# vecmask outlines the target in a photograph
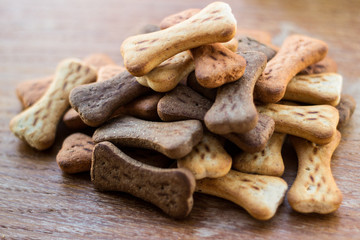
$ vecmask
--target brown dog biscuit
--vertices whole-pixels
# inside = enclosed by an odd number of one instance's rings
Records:
[[[269,61],[262,75],[258,80],[255,87],[255,92],[256,98],[265,103],[274,103],[281,100],[285,93],[287,85],[292,78],[299,72],[308,66],[321,60],[326,56],[328,48],[325,42],[312,38],[300,35],[292,35],[285,39],[285,40],[279,51],[274,58]]]
[[[253,217],[260,220],[268,220],[274,216],[278,207],[283,201],[286,191],[288,187],[286,182],[282,179],[278,177],[256,175],[238,172],[238,171],[231,170],[228,174],[223,177],[211,179],[207,178],[196,181],[196,192],[199,192],[212,195],[229,200],[242,207]]]
[[[120,116],[105,124],[96,130],[93,136],[93,140],[97,143],[103,141],[109,141],[122,146],[146,148],[155,150],[171,158],[176,159],[183,157],[189,153],[190,153],[193,147],[200,142],[203,134],[203,130],[200,121],[196,120],[190,120],[174,122],[153,122],[141,120],[130,116]]]
[[[70,108],[64,115],[62,121],[63,119],[64,124],[70,129],[75,130],[80,130],[85,128],[89,126],[88,125],[84,123],[80,117],[80,115],[72,108]]]
[[[326,57],[322,60],[307,67],[298,73],[300,74],[299,75],[321,74],[322,73],[336,73],[337,71],[337,65],[335,61],[330,57],[328,56],[324,56]]]
[[[201,11],[201,9],[197,9],[192,8],[170,15],[166,17],[159,23],[160,29],[165,29],[167,28],[175,25],[186,20],[196,14]]]
[[[198,93],[202,95],[212,101],[215,101],[216,96],[217,92],[217,89],[214,89],[206,88],[200,85],[197,80],[195,74],[195,72],[191,72],[187,78],[187,82],[186,83],[188,87],[189,87]]]
[[[336,132],[336,127],[338,123],[339,117],[337,109],[331,106],[327,105],[299,106],[293,106],[278,104],[265,104],[267,105],[257,106],[259,113],[265,114],[274,119],[275,123],[275,131],[301,137],[318,144],[325,144],[329,143]]]
[[[180,120],[195,119],[203,121],[204,117],[206,113],[210,108],[212,104],[209,100],[194,91],[190,88],[182,85],[178,85],[178,86],[159,100],[158,104],[157,109],[159,117],[164,121],[175,121]]]
[[[120,149],[127,155],[132,158],[137,160],[138,161],[151,166],[161,168],[170,168],[175,162],[176,164],[176,160],[169,158],[166,156],[156,151],[142,148],[125,148],[125,147]]]
[[[195,180],[192,174],[186,169],[164,169],[153,167],[139,162],[125,154],[109,142],[103,142],[95,145],[92,161],[91,170],[91,179],[98,190],[105,191],[118,191],[125,192],[149,202],[153,204],[170,216],[176,218],[185,218],[190,212],[193,205],[193,194],[195,187]]]
[[[275,123],[273,119],[263,114],[259,114],[257,125],[251,130],[247,132],[243,133],[229,133],[221,136],[224,137],[246,152],[253,153],[261,151],[265,148],[274,131],[275,127]]]
[[[126,71],[123,72],[108,80],[80,86],[72,90],[69,98],[71,106],[79,113],[82,120],[88,125],[94,127],[98,126],[110,118],[114,111],[119,108],[119,107],[128,103],[137,97],[145,94],[151,90],[141,85],[140,85],[132,75]]]
[[[297,153],[299,162],[298,165],[298,172],[295,180],[287,195],[287,198],[291,207],[298,212],[307,213],[314,212],[322,214],[327,214],[337,210],[342,202],[342,195],[336,184],[331,172],[330,164],[332,155],[339,144],[341,139],[341,134],[337,131],[330,143],[320,146],[301,138],[291,136],[291,141]]]
[[[64,141],[62,147],[58,153],[56,157],[56,161],[58,165],[63,172],[71,174],[83,172],[90,171],[92,154],[94,144],[91,137],[81,133],[74,133],[67,137]]]
[[[267,58],[267,61],[271,60],[275,55],[277,52],[272,48],[268,46],[263,43],[259,42],[256,40],[245,35],[240,35],[238,38],[238,46],[237,51],[240,52],[254,51],[261,52],[265,54]]]
[[[339,122],[337,128],[340,129],[345,126],[346,126],[352,115],[356,107],[356,102],[354,98],[351,95],[343,94],[342,93],[340,102],[336,107],[339,113]]]
[[[267,144],[264,150],[260,152],[252,153],[243,152],[235,156],[233,160],[233,168],[241,172],[258,174],[272,176],[276,176],[281,177],[284,171],[284,166],[283,159],[281,153],[282,146],[285,140],[286,134],[274,133]]]
[[[222,86],[218,89],[215,102],[206,114],[204,119],[207,127],[210,131],[219,134],[227,134],[232,132],[239,133],[243,133],[251,130],[256,126],[258,119],[258,114],[253,99],[253,91],[255,83],[266,66],[266,57],[263,53],[257,52],[245,52],[240,54],[246,59],[247,65],[244,75],[237,81]]]
[[[106,65],[101,67],[100,67],[98,71],[98,75],[97,82],[99,82],[107,80],[112,78],[124,71],[125,71],[125,68],[121,66],[115,65]]]

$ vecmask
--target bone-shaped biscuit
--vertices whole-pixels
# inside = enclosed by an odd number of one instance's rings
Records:
[[[304,75],[300,75],[296,76],[291,80],[287,86],[285,94],[283,98],[285,100],[289,100],[319,105],[324,104],[328,104],[334,106],[338,105],[340,99],[342,88],[342,76],[338,74],[334,73],[322,73],[324,74]]]
[[[348,124],[348,122],[350,119],[356,107],[356,102],[354,98],[351,95],[343,94],[342,93],[340,102],[336,107],[339,113],[339,120],[337,128],[340,129]]]
[[[282,178],[271,176],[265,176],[242,173],[231,169],[228,174],[223,177],[213,179],[207,178],[196,181],[196,187],[195,191],[216,196],[222,198],[229,200],[244,208],[250,215],[259,220],[268,220],[274,216],[278,207],[283,201],[287,188],[287,184]]]
[[[263,175],[276,176],[281,177],[284,171],[284,165],[281,153],[282,146],[284,142],[286,134],[274,133],[267,144],[264,150],[260,152],[252,153],[243,152],[235,156],[233,160],[233,168],[241,172],[259,174]]]
[[[280,101],[283,97],[285,93],[287,84],[296,74],[308,66],[321,60],[326,56],[328,48],[326,42],[301,35],[292,35],[285,39],[285,40],[279,51],[274,58],[269,61],[262,75],[256,83],[255,90],[255,94],[260,101],[267,103],[274,103]]]
[[[224,137],[246,152],[253,153],[261,151],[265,148],[274,131],[275,127],[275,123],[273,119],[263,114],[259,114],[258,121],[255,127],[251,130],[247,132],[243,133],[230,133],[222,135]]]
[[[322,60],[307,67],[298,73],[300,75],[321,74],[319,73],[336,73],[337,71],[337,65],[335,61],[331,58],[328,56],[324,56],[326,57]]]
[[[105,124],[96,130],[93,136],[93,140],[97,143],[103,141],[109,141],[122,146],[136,147],[152,149],[162,153],[170,158],[177,159],[183,157],[189,153],[190,153],[193,147],[200,142],[203,134],[203,130],[200,121],[196,120],[192,120],[173,122],[153,122],[141,120],[133,117],[125,116],[120,116]]]
[[[75,130],[80,130],[85,128],[89,126],[88,125],[84,123],[79,114],[75,109],[71,108],[64,114],[62,121],[63,119],[64,124],[70,129]]]
[[[65,172],[70,174],[83,172],[90,171],[92,154],[94,145],[92,138],[87,135],[80,133],[74,133],[67,137],[64,141],[62,147],[58,153],[56,157],[56,161],[61,170]]]
[[[68,100],[70,92],[74,87],[91,82],[96,80],[96,71],[92,68],[88,66],[76,59],[66,59],[59,63],[58,68],[57,66],[55,77],[50,86],[40,100],[30,107],[13,118],[10,122],[10,128],[13,133],[21,139],[25,140],[29,145],[39,150],[43,150],[48,148],[54,143],[57,126],[62,116],[69,106],[69,100]]]
[[[218,89],[215,102],[205,116],[205,123],[208,129],[213,132],[219,134],[227,134],[232,132],[243,133],[251,130],[256,126],[258,119],[258,114],[253,99],[253,92],[255,83],[263,71],[266,65],[266,56],[260,52],[245,52],[240,54],[245,58],[247,63],[244,75],[237,81],[222,86]]]
[[[118,74],[119,74],[124,71],[125,71],[125,68],[121,66],[115,65],[111,64],[113,65],[108,65],[100,67],[98,71],[98,75],[97,82],[99,82],[107,80],[112,78]]]
[[[159,23],[160,29],[165,29],[175,25],[186,20],[196,14],[201,11],[201,9],[196,9],[192,8],[170,15],[166,17]]]
[[[195,72],[192,72],[188,75],[186,85],[198,93],[202,95],[212,101],[215,101],[217,92],[217,88],[215,89],[206,88],[200,85],[197,80],[195,74]]]
[[[230,155],[226,152],[221,143],[219,139],[214,135],[208,132],[204,132],[203,138],[198,145],[194,146],[193,150],[189,154],[182,158],[177,160],[177,166],[180,168],[186,168],[190,170],[194,175],[195,179],[210,178],[216,178],[225,176],[229,172],[232,165],[232,159]]]
[[[236,30],[236,21],[228,4],[220,2],[216,2],[210,4],[192,17],[167,29],[156,32],[129,37],[121,44],[121,53],[124,59],[124,64],[129,72],[136,76],[141,76],[146,74],[165,60],[183,51],[203,45],[218,42],[225,42],[230,40],[234,37]]]
[[[98,126],[110,118],[113,112],[121,106],[128,103],[137,97],[145,94],[151,90],[139,84],[133,76],[126,71],[123,72],[108,80],[77,87],[71,91],[70,98],[70,104],[80,115],[81,119],[88,125],[94,127]]]
[[[153,167],[139,162],[125,154],[109,142],[101,142],[96,145],[94,150],[91,169],[91,180],[98,189],[104,191],[118,191],[125,192],[149,202],[155,205],[171,217],[178,218],[185,218],[190,212],[193,205],[193,194],[195,187],[195,180],[192,174],[186,169],[164,169]]]
[[[336,132],[336,128],[338,123],[339,117],[337,109],[329,105],[298,106],[293,106],[278,104],[265,104],[267,105],[257,106],[259,113],[265,114],[274,119],[275,123],[275,131],[301,137],[318,144],[325,144],[329,143]]]
[[[319,146],[304,139],[291,136],[291,141],[297,153],[298,159],[298,172],[295,180],[287,195],[287,198],[291,207],[298,212],[307,213],[314,212],[324,214],[330,213],[338,209],[342,201],[342,195],[336,184],[331,172],[330,164],[332,155],[339,144],[342,136],[338,130],[329,144]]]
[[[237,51],[240,52],[254,51],[261,52],[265,54],[267,58],[267,61],[269,61],[274,57],[277,52],[273,49],[265,44],[258,41],[245,35],[241,35],[239,36],[238,37],[238,46]]]

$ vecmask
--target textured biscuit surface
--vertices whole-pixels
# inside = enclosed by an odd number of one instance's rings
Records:
[[[258,41],[254,39],[244,35],[240,35],[237,39],[238,39],[238,46],[237,51],[240,52],[254,51],[261,52],[265,54],[267,58],[267,61],[269,61],[275,56],[276,52],[275,50],[268,46],[263,43],[259,42]]]

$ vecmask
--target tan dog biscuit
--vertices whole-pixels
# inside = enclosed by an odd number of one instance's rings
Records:
[[[92,54],[86,57],[85,57],[83,61],[87,64],[91,66],[98,71],[101,67],[108,65],[116,65],[116,64],[107,54],[99,53],[95,53],[97,54]]]
[[[259,174],[263,175],[276,176],[281,177],[284,171],[284,166],[283,159],[281,153],[282,146],[285,140],[286,134],[274,133],[270,139],[265,149],[260,152],[253,153],[249,153],[243,152],[234,157],[233,162],[233,168],[241,172]]]
[[[33,105],[13,118],[10,123],[10,128],[13,133],[21,139],[25,140],[29,145],[39,150],[43,150],[48,148],[54,143],[57,126],[62,117],[62,116],[69,106],[69,101],[68,99],[70,92],[74,87],[91,82],[96,80],[96,71],[90,67],[75,59],[66,59],[59,63],[58,68],[57,66],[55,77],[50,86],[45,93],[42,98]]]
[[[191,50],[195,65],[195,74],[198,81],[200,85],[204,87],[211,88],[215,88],[223,85],[227,83],[233,82],[239,79],[244,73],[246,65],[246,61],[242,56],[235,53],[218,43],[213,44],[200,46]]]
[[[283,179],[272,176],[265,176],[248,174],[230,170],[230,172],[224,177],[212,179],[208,178],[196,181],[196,189],[195,191],[216,196],[233,202],[242,207],[253,217],[260,220],[268,220],[274,216],[278,207],[283,201],[288,185]]]
[[[215,101],[217,92],[217,89],[214,89],[206,88],[200,85],[197,80],[195,74],[195,72],[191,72],[188,77],[186,83],[188,87],[189,87],[198,93],[202,95],[212,101]]]
[[[90,171],[91,165],[91,161],[94,144],[91,137],[81,133],[74,133],[67,137],[64,141],[62,147],[58,153],[56,157],[56,161],[58,165],[63,172],[71,174],[83,172]]]
[[[257,52],[245,52],[240,54],[246,59],[247,65],[244,75],[237,81],[225,85],[220,87],[217,92],[216,99],[214,103],[205,116],[205,123],[208,129],[213,132],[219,134],[227,134],[232,132],[243,133],[251,130],[256,126],[258,119],[258,114],[253,99],[253,92],[255,83],[259,76],[260,76],[266,65],[266,57],[263,53]]]
[[[196,9],[190,8],[192,9],[187,9],[183,11],[170,15],[163,19],[160,23],[160,29],[165,29],[175,25],[186,20],[196,14],[202,10],[200,9]]]
[[[104,191],[118,191],[125,192],[149,202],[157,206],[167,214],[172,217],[177,218],[185,218],[190,212],[193,205],[193,194],[195,187],[195,180],[192,174],[186,169],[163,169],[150,166],[139,162],[126,155],[112,144],[108,142],[103,142],[96,145],[94,150],[91,169],[91,180],[98,189]]]
[[[291,106],[279,104],[266,104],[268,105],[257,106],[259,113],[265,114],[274,119],[275,123],[275,131],[301,137],[318,144],[325,144],[329,143],[336,132],[336,127],[338,123],[339,117],[337,109],[331,106],[327,105],[299,106]]]
[[[159,117],[164,121],[175,121],[180,120],[195,119],[203,121],[204,117],[206,113],[210,108],[212,104],[209,100],[194,91],[190,88],[182,85],[178,85],[175,89],[165,95],[158,103],[157,109]]]
[[[103,66],[99,69],[98,74],[97,82],[99,82],[107,80],[112,78],[124,71],[125,71],[125,68],[121,66],[115,65],[105,65],[107,66]]]
[[[194,146],[193,150],[189,154],[182,158],[177,160],[177,166],[180,168],[186,168],[190,170],[194,175],[195,179],[200,179],[208,177],[211,178],[216,178],[225,176],[229,172],[232,165],[232,159],[230,155],[225,151],[221,143],[217,137],[209,132],[205,132],[202,139],[198,145]]]
[[[207,44],[218,42],[225,42],[230,40],[234,37],[236,30],[236,21],[228,4],[220,2],[216,2],[210,4],[192,17],[167,29],[156,32],[130,37],[123,42],[121,48],[121,53],[124,59],[125,66],[129,72],[136,76],[141,76],[146,74],[167,59],[183,51]]]
[[[273,119],[263,114],[259,114],[257,125],[256,124],[255,128],[247,132],[239,134],[240,133],[232,133],[221,135],[246,152],[253,153],[261,151],[265,148],[274,131],[275,127],[275,123]]]
[[[299,75],[294,77],[289,83],[286,90],[283,100],[290,100],[294,101],[320,105],[325,104],[335,106],[339,104],[342,88],[342,84],[343,80],[341,75],[334,73],[322,73],[324,74],[304,75]]]
[[[299,72],[299,75],[308,75],[312,74],[329,73],[336,73],[337,71],[337,65],[335,61],[331,58],[328,56],[324,56],[326,57],[322,60],[318,62],[311,65]]]
[[[285,39],[285,40],[279,51],[271,61],[269,61],[262,75],[258,80],[255,87],[255,94],[257,98],[263,102],[269,102],[274,103],[280,101],[283,97],[285,93],[287,85],[292,78],[299,72],[308,66],[321,60],[326,56],[328,48],[326,43],[322,41],[301,35],[292,35]]]
[[[346,126],[352,115],[356,107],[356,102],[354,98],[350,95],[345,94],[341,95],[341,99],[339,104],[336,107],[339,113],[339,122],[337,128],[340,129],[345,126]]]
[[[339,144],[341,139],[341,134],[337,131],[331,142],[325,145],[320,146],[300,138],[291,136],[291,141],[297,153],[299,162],[298,172],[295,180],[287,195],[287,198],[291,207],[298,212],[306,213],[317,212],[315,213],[325,214],[330,213],[338,209],[342,201],[342,195],[336,184],[331,172],[330,165],[332,155]]]
[[[164,123],[166,122],[154,122],[146,121],[127,116],[120,116],[97,129],[93,136],[93,140],[97,143],[103,141],[109,141],[122,146],[146,148],[155,150],[171,158],[176,159],[183,157],[191,152],[192,148],[199,143],[203,134],[202,124],[197,120],[192,120]]]
[[[81,119],[89,126],[95,127],[100,125],[110,118],[114,111],[119,108],[119,107],[128,103],[137,97],[145,94],[151,90],[139,84],[133,76],[126,71],[123,72],[108,80],[77,87],[71,91],[70,98],[70,104],[80,115]]]
[[[254,51],[261,52],[265,54],[267,58],[267,61],[271,60],[275,55],[277,53],[275,50],[268,46],[263,43],[256,41],[256,40],[245,35],[240,35],[238,38],[238,46],[237,51],[240,52]]]

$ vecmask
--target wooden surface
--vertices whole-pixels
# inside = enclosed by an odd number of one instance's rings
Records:
[[[210,196],[195,194],[194,209],[187,219],[180,221],[173,220],[151,205],[124,193],[102,193],[95,191],[87,173],[73,176],[62,174],[55,161],[55,157],[65,136],[71,133],[64,126],[60,126],[56,143],[52,148],[44,152],[35,151],[19,140],[9,130],[8,123],[12,117],[22,110],[15,94],[15,85],[20,81],[52,74],[58,61],[67,57],[82,57],[95,52],[106,52],[118,63],[122,62],[119,50],[121,42],[127,37],[134,34],[147,23],[158,23],[165,16],[190,7],[205,7],[210,1],[176,1],[60,0],[53,1],[37,0],[0,0],[0,138],[0,239],[158,239],[267,239],[360,239],[360,129],[360,112],[357,108],[349,125],[342,131],[343,137],[340,145],[335,153],[331,164],[334,177],[343,194],[342,206],[335,213],[327,215],[310,214],[306,215],[297,213],[291,209],[286,199],[273,219],[265,222],[254,220],[240,207],[230,202]],[[290,33],[301,33],[320,38],[328,43],[330,56],[337,61],[340,73],[344,78],[344,92],[352,94],[360,104],[360,74],[359,70],[360,56],[360,1],[267,1],[263,0],[245,1],[227,1],[231,5],[239,27],[270,31],[274,44],[279,44]],[[284,178],[290,186],[296,175],[296,158],[290,146],[286,145],[284,152],[286,171]]]

